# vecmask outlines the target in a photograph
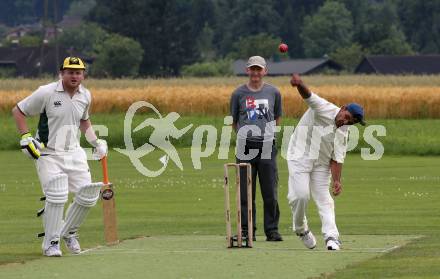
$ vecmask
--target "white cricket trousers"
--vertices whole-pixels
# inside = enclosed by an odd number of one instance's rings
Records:
[[[68,177],[68,189],[70,193],[76,193],[83,187],[91,184],[91,176],[87,160],[87,156],[85,152],[82,148],[80,148],[70,153],[66,153],[52,154],[40,157],[36,162],[37,171],[44,194],[46,191],[47,183],[55,176],[61,174],[66,174]]]
[[[287,198],[292,210],[293,218],[293,229],[297,234],[301,234],[308,230],[306,214],[308,202],[310,198],[310,193],[317,206],[322,224],[321,230],[325,240],[329,237],[339,238],[339,233],[336,226],[335,217],[334,201],[330,193],[330,179],[331,175],[329,166],[321,165],[313,160],[296,161],[292,160],[288,160],[289,179],[288,184],[289,188]]]

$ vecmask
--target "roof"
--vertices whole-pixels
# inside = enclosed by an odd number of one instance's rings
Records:
[[[56,25],[59,27],[63,29],[73,28],[76,27],[80,26],[82,22],[83,22],[81,17],[76,16],[72,16],[64,15],[62,21],[61,21]]]
[[[361,73],[390,74],[440,74],[440,55],[425,55],[403,56],[396,56],[378,55],[376,56],[366,56],[356,68],[355,73]]]
[[[14,37],[19,37],[24,35],[30,32],[36,31],[41,29],[42,28],[40,25],[36,24],[27,24],[25,25],[19,25],[10,29],[5,33],[5,37],[9,38]]]
[[[340,65],[331,60],[327,58],[320,58],[316,59],[300,59],[290,60],[278,62],[269,61],[267,62],[268,74],[270,76],[276,76],[291,75],[292,73],[307,74],[316,73],[325,69],[330,69],[338,71],[342,69]],[[233,64],[233,70],[235,75],[246,75],[246,60],[236,60]]]
[[[0,60],[0,65],[16,65],[16,62],[15,61],[7,60]]]
[[[58,65],[55,56],[56,51],[55,47],[44,46],[42,54],[40,47],[0,47],[0,61],[7,62],[2,65],[15,63],[16,69],[16,73],[18,76],[29,77],[34,77],[39,75],[41,67],[41,73],[56,74],[64,58],[71,55],[82,57],[84,56],[74,53],[69,53],[66,49],[60,48],[58,58]]]

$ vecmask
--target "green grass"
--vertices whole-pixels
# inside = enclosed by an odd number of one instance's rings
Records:
[[[385,150],[385,154],[404,155],[440,155],[440,130],[434,128],[440,125],[440,119],[401,119],[397,120],[393,119],[385,119],[381,120],[368,120],[369,125],[384,125],[388,134],[384,137],[377,137],[383,143]],[[125,148],[124,137],[124,114],[97,114],[92,116],[91,121],[96,125],[105,125],[108,129],[108,136],[106,139],[111,147]],[[181,138],[173,141],[176,146],[185,147],[191,146],[193,137],[193,133],[196,128],[202,125],[213,125],[217,130],[217,138],[220,139],[221,129],[224,126],[223,117],[215,117],[183,116],[175,123],[178,128],[183,128],[190,124],[195,126]],[[0,125],[1,129],[0,138],[0,150],[12,150],[17,148],[18,144],[18,136],[13,118],[9,115],[2,115],[0,119]],[[146,129],[136,133],[132,133],[133,141],[136,147],[142,145],[151,133],[151,129]],[[293,119],[283,118],[280,126],[295,126],[299,120]],[[132,129],[149,116],[137,114],[134,119]],[[352,152],[359,153],[361,147],[371,147],[361,138],[358,147]],[[36,127],[39,119],[34,117],[27,120],[30,127]],[[278,144],[281,145],[282,141],[283,129],[278,136]],[[361,137],[363,135],[364,127],[358,125]],[[287,147],[289,136],[283,144]],[[236,143],[233,134],[232,144]],[[87,145],[83,139],[83,146]]]
[[[330,253],[321,248],[311,251],[305,249],[299,241],[293,235],[285,237],[285,242],[273,243],[259,241],[253,249],[237,249],[229,250],[224,247],[224,241],[220,235],[205,236],[197,235],[187,235],[183,236],[154,236],[125,241],[116,247],[102,247],[84,252],[81,256],[75,256],[67,255],[60,259],[45,259],[29,262],[23,265],[10,265],[0,269],[0,275],[9,279],[31,277],[36,279],[41,278],[55,277],[62,273],[62,278],[123,278],[127,276],[132,279],[137,278],[242,278],[250,277],[255,278],[306,278],[319,274],[344,268],[348,263],[361,262],[383,254],[397,245],[403,245],[412,239],[405,236],[347,236],[345,244],[350,248],[337,253]],[[269,267],[263,269],[260,263],[267,263]],[[148,273],[139,272],[148,268]]]
[[[340,279],[363,278],[395,278],[418,279],[437,278],[440,273],[440,238],[437,230],[437,235],[431,235],[414,241],[409,244],[382,257],[378,257],[372,260],[354,264],[347,268],[338,271],[328,276],[323,276],[320,278],[335,278]]]
[[[440,274],[440,240],[439,233],[440,229],[438,200],[440,200],[438,165],[438,157],[386,156],[378,161],[362,161],[358,153],[347,157],[343,173],[344,193],[336,199],[337,222],[347,249],[354,247],[373,247],[375,243],[382,245],[386,236],[405,235],[409,238],[417,234],[423,237],[387,254],[375,254],[368,257],[353,255],[346,259],[345,254],[329,259],[327,254],[323,255],[318,252],[301,250],[296,239],[289,239],[281,244],[286,249],[292,248],[292,255],[283,251],[256,250],[250,253],[264,253],[266,257],[256,256],[255,271],[268,272],[281,278],[289,276],[288,270],[313,268],[315,277],[321,273],[323,278],[434,278]],[[193,170],[189,149],[180,148],[179,153],[184,165],[184,171],[180,171],[171,163],[165,173],[156,178],[147,178],[140,175],[123,155],[113,152],[110,156],[110,177],[115,185],[120,239],[128,239],[144,236],[180,236],[185,243],[185,236],[196,242],[197,237],[214,236],[215,240],[205,247],[219,246],[220,252],[196,258],[202,266],[206,262],[208,268],[214,263],[223,266],[223,270],[231,269],[231,265],[227,258],[234,253],[247,253],[223,249],[224,220],[223,215],[222,164],[227,160],[218,160],[214,157],[202,159],[202,170]],[[42,230],[41,221],[35,217],[35,211],[42,206],[38,199],[41,193],[33,164],[18,151],[0,151],[1,176],[0,191],[2,206],[0,213],[0,263],[23,262],[40,258],[40,240],[34,236]],[[98,206],[93,209],[81,231],[81,242],[84,248],[94,247],[103,243],[101,210]],[[280,181],[279,198],[281,214],[280,231],[285,236],[291,235],[291,214],[286,201],[287,187],[287,170],[285,160],[279,159]],[[144,256],[140,252],[133,262],[135,268],[143,258],[149,270],[162,266],[166,272],[174,275],[167,278],[188,278],[174,269],[163,266],[163,258]],[[117,254],[102,258],[83,255],[98,265],[97,270],[125,258],[130,262],[131,257],[127,255],[117,258]],[[258,238],[256,248],[268,247],[261,234],[262,210],[261,198],[257,193],[257,212]],[[312,231],[319,235],[320,225],[315,206],[311,203],[308,215]],[[37,271],[36,266],[44,266],[53,259],[45,259],[17,267],[18,274],[25,269]],[[195,264],[190,253],[175,258],[174,264],[181,263]],[[94,180],[99,181],[101,176],[98,162],[90,162]],[[80,259],[66,257],[57,262],[60,268],[65,264],[74,263]],[[153,168],[156,160],[145,158],[144,163]],[[11,266],[0,266],[0,278],[3,271],[7,274]],[[150,244],[139,243],[140,248],[149,251]],[[337,263],[333,268],[327,267],[326,261]],[[292,257],[291,265],[281,259]],[[196,272],[193,278],[207,278]],[[212,269],[215,275],[221,274],[222,270]],[[303,253],[300,258],[295,260],[295,253]],[[267,266],[268,259],[274,259]],[[317,268],[322,263],[324,269]],[[235,270],[242,270],[238,265]]]

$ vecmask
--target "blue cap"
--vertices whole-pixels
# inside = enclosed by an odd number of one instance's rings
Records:
[[[359,123],[364,126],[366,125],[365,121],[364,120],[364,112],[362,106],[356,103],[351,103],[347,105],[346,104],[346,109],[350,112],[357,121],[357,123]]]

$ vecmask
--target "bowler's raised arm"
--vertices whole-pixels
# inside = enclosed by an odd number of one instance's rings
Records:
[[[311,92],[303,82],[299,74],[298,74],[293,73],[290,82],[292,86],[292,87],[296,87],[303,99],[306,99],[310,97],[311,96]]]

